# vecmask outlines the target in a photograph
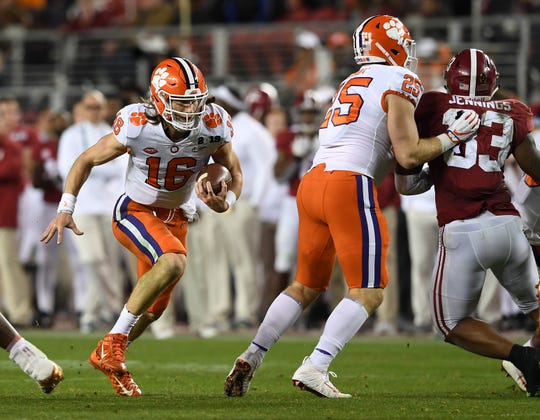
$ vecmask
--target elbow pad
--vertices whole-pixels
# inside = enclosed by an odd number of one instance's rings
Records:
[[[433,183],[429,175],[429,170],[430,169],[426,168],[421,171],[417,173],[405,175],[401,174],[395,173],[395,184],[396,190],[400,193],[404,195],[414,195],[423,193],[429,190],[433,184]]]

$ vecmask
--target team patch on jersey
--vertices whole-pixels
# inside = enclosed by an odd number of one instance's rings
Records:
[[[158,150],[152,147],[147,147],[143,149],[144,152],[148,154],[152,155],[158,152]]]
[[[204,121],[206,126],[210,128],[216,128],[223,123],[221,116],[218,114],[213,113],[209,113],[204,116]]]

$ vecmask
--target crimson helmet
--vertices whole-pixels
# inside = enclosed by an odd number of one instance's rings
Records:
[[[279,105],[279,101],[277,89],[271,84],[264,82],[250,89],[245,95],[244,100],[248,108],[248,112],[256,119],[261,120],[262,117],[271,107]]]
[[[497,80],[499,75],[494,63],[489,56],[481,50],[470,48],[461,51],[450,60],[444,74],[444,78],[446,82],[446,88],[449,94],[471,97],[477,99],[490,100],[494,94],[498,89]]]
[[[400,66],[410,69],[415,72],[417,63],[415,43],[408,29],[398,18],[387,15],[376,15],[367,19],[359,25],[353,34],[353,40],[354,58],[357,64],[374,63],[386,63],[391,65]]]
[[[157,111],[161,116],[177,130],[194,130],[199,126],[208,95],[208,89],[203,75],[199,68],[187,59],[178,57],[172,57],[162,61],[156,66],[151,75],[150,90],[151,100]],[[172,106],[173,101],[183,101],[187,103],[191,103],[195,102],[196,106],[195,111],[191,112],[183,112],[174,110]]]

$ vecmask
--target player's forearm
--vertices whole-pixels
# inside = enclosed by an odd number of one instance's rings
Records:
[[[228,189],[234,193],[237,199],[240,198],[241,192],[242,192],[243,178],[242,172],[239,170],[234,170],[234,168],[231,172],[232,178],[232,180],[231,187]]]
[[[78,157],[72,166],[67,176],[64,188],[64,193],[73,194],[71,195],[77,196],[80,190],[88,178],[92,170],[93,166],[90,162],[86,160],[83,154]]]

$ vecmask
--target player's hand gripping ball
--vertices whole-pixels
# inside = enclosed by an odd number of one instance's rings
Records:
[[[218,194],[221,190],[221,183],[223,180],[227,184],[227,188],[229,188],[232,182],[232,176],[229,170],[224,166],[220,164],[216,163],[211,163],[204,167],[199,173],[197,177],[197,182],[201,182],[205,191],[206,189],[207,182],[210,182],[214,194]]]

